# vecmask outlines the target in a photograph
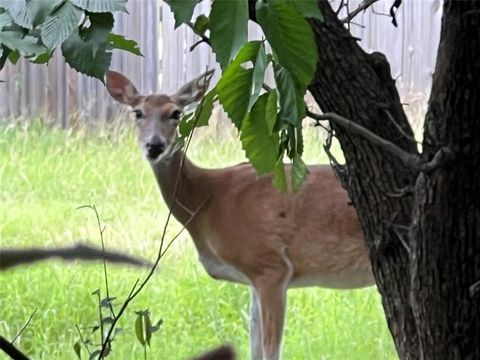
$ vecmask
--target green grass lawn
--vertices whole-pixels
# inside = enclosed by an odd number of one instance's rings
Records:
[[[87,134],[83,131],[70,132],[48,129],[39,123],[26,127],[16,126],[0,127],[0,246],[63,246],[84,240],[100,246],[96,220],[92,210],[75,208],[88,204],[95,204],[106,227],[105,239],[106,247],[154,260],[167,212],[149,167],[137,149],[135,136],[131,130],[118,128],[113,131],[99,130]],[[120,323],[123,330],[113,345],[113,359],[143,359],[143,349],[136,339],[134,330],[135,310],[149,308],[154,320],[162,318],[164,322],[160,331],[154,335],[148,353],[150,359],[185,359],[210,347],[226,342],[234,345],[241,359],[247,359],[249,353],[248,326],[249,292],[247,287],[211,280],[200,265],[187,233],[183,233],[170,250],[149,284],[129,308]],[[0,274],[0,334],[11,340],[18,332],[35,308],[39,310],[16,344],[34,359],[75,359],[73,344],[79,339],[75,326],[86,328],[96,323],[98,311],[95,297],[90,294],[99,287],[104,292],[102,263],[65,263],[51,261],[24,268],[17,268]],[[393,344],[386,327],[378,293],[374,288],[351,291],[335,291],[316,288],[290,290],[288,301],[288,312],[283,347],[284,359],[306,359],[371,360],[396,359]],[[197,164],[207,167],[225,166],[244,160],[240,146],[232,138],[215,136],[207,133],[196,137],[189,151],[190,156]],[[136,279],[145,276],[147,269],[110,265],[109,269],[110,293],[121,301],[128,293]],[[321,145],[321,137],[310,128],[306,137],[306,159],[313,163],[326,162]],[[175,221],[168,229],[167,240],[181,229]]]

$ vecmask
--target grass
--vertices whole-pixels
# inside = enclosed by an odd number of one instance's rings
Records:
[[[66,132],[48,128],[37,121],[28,127],[17,125],[0,127],[0,246],[63,246],[83,239],[99,245],[98,230],[92,210],[75,209],[86,204],[95,204],[106,226],[105,239],[107,247],[150,259],[154,258],[167,212],[149,168],[138,151],[134,133],[129,129]],[[234,344],[241,359],[248,359],[248,311],[249,293],[247,287],[211,280],[200,265],[189,237],[185,232],[171,249],[148,286],[132,304],[119,325],[124,329],[113,345],[114,359],[143,359],[143,349],[135,338],[133,310],[149,308],[154,320],[163,317],[164,323],[160,331],[154,335],[148,353],[151,359],[185,359],[210,347],[226,342]],[[65,263],[52,261],[28,267],[18,268],[0,274],[0,334],[12,340],[36,307],[37,313],[16,344],[34,359],[74,359],[73,346],[78,337],[75,325],[85,328],[97,322],[97,307],[95,297],[90,294],[104,284],[101,263]],[[396,358],[376,289],[340,291],[309,288],[290,291],[288,311],[283,350],[285,359],[383,360]],[[218,167],[242,161],[244,157],[239,145],[229,137],[220,138],[207,133],[196,138],[189,152],[195,162],[206,167]],[[147,270],[118,266],[109,266],[111,295],[123,300],[137,278],[144,276]],[[311,129],[306,136],[306,159],[311,162],[325,162],[320,136]],[[169,227],[167,240],[181,228],[176,222]]]

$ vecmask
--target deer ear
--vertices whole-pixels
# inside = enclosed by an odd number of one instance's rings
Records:
[[[200,100],[205,94],[208,88],[211,79],[213,75],[214,69],[211,69],[206,72],[200,76],[192,80],[180,88],[175,94],[171,96],[174,101],[179,105],[183,107]]]
[[[108,71],[106,75],[106,86],[108,91],[113,98],[119,102],[125,104],[132,106],[136,104],[141,97],[137,90],[131,81],[121,74],[117,72],[113,71]]]

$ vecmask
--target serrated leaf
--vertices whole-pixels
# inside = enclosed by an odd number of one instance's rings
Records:
[[[265,73],[268,63],[267,57],[264,46],[264,43],[262,42],[259,49],[257,57],[254,64],[253,75],[252,79],[253,83],[253,88],[249,103],[249,110],[258,98],[261,90],[263,88]]]
[[[29,29],[33,28],[32,20],[31,20],[27,10],[27,5],[25,0],[0,0],[0,7],[7,9],[14,22],[22,27]]]
[[[26,57],[37,56],[46,52],[48,52],[48,49],[38,43],[38,38],[28,35],[23,35],[23,33],[18,31],[0,31],[0,43],[13,50],[17,50],[21,55]]]
[[[27,0],[27,11],[33,27],[35,27],[43,23],[47,17],[49,15],[53,12],[55,8],[61,4],[65,0]]]
[[[242,121],[247,112],[252,92],[253,69],[244,69],[241,65],[249,61],[254,62],[257,58],[261,43],[260,41],[252,41],[247,43],[242,47],[234,60],[227,68],[224,72],[217,85],[218,97],[224,109],[227,113],[234,124],[240,129]]]
[[[308,86],[314,75],[318,58],[316,45],[311,27],[307,21],[297,10],[294,5],[283,0],[271,0],[267,2],[263,1],[256,4],[256,12],[257,20],[263,30],[268,41],[272,47],[276,58],[279,63],[289,71],[295,82],[304,87]]]
[[[0,13],[0,30],[1,30],[5,27],[9,26],[14,22],[8,12],[2,12],[4,13]]]
[[[215,101],[216,101],[217,91],[216,87],[215,87],[207,93],[200,104],[197,108],[194,113],[190,113],[184,116],[181,121],[179,125],[179,131],[181,135],[185,137],[190,134],[194,127],[198,127],[207,126],[213,110]]]
[[[89,11],[89,12],[100,13],[119,11],[125,11],[125,7],[128,0],[70,0],[73,4],[82,9]]]
[[[140,50],[138,43],[136,41],[128,39],[121,35],[110,33],[107,38],[107,40],[110,46],[110,48],[115,49],[120,49],[129,52],[138,56],[143,56],[143,55]]]
[[[205,34],[206,30],[210,29],[209,28],[210,20],[206,15],[202,14],[196,18],[193,28],[193,30],[196,34],[201,36]]]
[[[271,108],[267,107],[268,100],[270,96],[275,97],[274,93],[266,93],[261,95],[253,106],[250,112],[245,118],[242,123],[240,138],[242,143],[242,147],[245,151],[246,155],[259,174],[263,174],[274,170],[277,161],[279,148],[279,139],[277,133],[271,133],[270,125],[272,121],[271,118],[276,118],[276,108],[273,112]]]
[[[107,38],[113,26],[113,17],[111,13],[105,13],[103,14],[88,14],[91,24],[89,28],[83,30],[82,33],[77,29],[63,42],[61,49],[66,61],[71,67],[80,72],[98,78],[103,82],[105,73],[110,64],[111,58],[111,53],[108,49]]]
[[[174,15],[175,20],[175,24],[174,28],[176,29],[178,27],[182,24],[190,21],[193,15],[194,9],[199,1],[197,0],[165,0],[170,7]]]
[[[41,37],[43,42],[49,49],[53,49],[67,39],[78,25],[80,21],[83,11],[74,6],[70,1],[66,1],[51,15],[47,17],[41,28]]]
[[[292,183],[293,191],[295,192],[299,190],[303,184],[309,172],[307,166],[303,160],[300,155],[297,154],[293,159],[291,170]]]
[[[78,358],[79,359],[81,359],[81,341],[79,340],[75,342],[73,346],[74,351]]]
[[[305,17],[308,17],[317,19],[323,22],[324,18],[322,13],[318,6],[318,0],[287,0],[293,5],[294,5],[298,12]]]
[[[137,317],[135,323],[135,331],[137,339],[143,347],[144,345],[145,347],[144,329],[143,316],[143,312],[139,314],[136,311]]]
[[[248,1],[215,0],[212,5],[212,9],[210,13],[210,40],[213,52],[216,54],[216,58],[222,69],[225,69],[232,59],[235,57],[239,50],[247,40],[248,34]]]
[[[297,126],[305,116],[305,109],[306,107],[304,99],[304,95],[306,90],[303,86],[299,86],[294,80],[289,71],[283,67],[275,63],[274,68],[275,79],[277,84],[277,88],[279,92],[280,114],[281,119],[295,126]]]

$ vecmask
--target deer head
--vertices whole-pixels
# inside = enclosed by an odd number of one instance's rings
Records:
[[[138,136],[139,145],[149,162],[154,163],[158,162],[167,155],[177,137],[177,128],[184,108],[188,105],[200,100],[204,95],[207,89],[214,70],[209,70],[202,75],[194,79],[183,86],[174,94],[169,96],[164,94],[144,96],[139,93],[133,83],[123,75],[114,71],[108,71],[106,78],[106,85],[109,92],[112,97],[119,102],[130,106],[135,116],[139,131]]]

